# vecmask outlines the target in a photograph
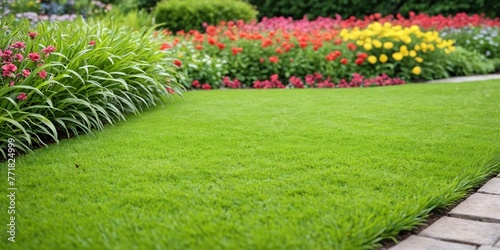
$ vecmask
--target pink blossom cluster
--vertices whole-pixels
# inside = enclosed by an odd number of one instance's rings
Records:
[[[241,87],[241,82],[237,79],[236,78],[232,80],[228,76],[224,77],[222,81],[225,87],[230,88],[236,89]]]
[[[7,83],[9,86],[13,86],[17,83],[23,81],[30,76],[32,72],[36,70],[36,68],[42,66],[44,62],[42,55],[47,57],[57,49],[54,46],[50,45],[40,50],[43,54],[33,51],[28,52],[24,50],[27,48],[25,41],[14,41],[4,50],[0,50],[1,77],[2,75],[1,82]],[[44,79],[46,78],[48,73],[44,70],[40,70],[37,74],[39,78]],[[32,31],[26,35],[33,40],[39,35],[36,32]],[[27,96],[23,91],[17,97],[18,100],[26,100]]]
[[[262,80],[264,81],[258,80],[254,81],[253,86],[253,88],[260,89],[279,88],[285,88],[285,84],[284,86],[280,80],[279,82],[279,78],[278,74],[272,74],[269,80]]]

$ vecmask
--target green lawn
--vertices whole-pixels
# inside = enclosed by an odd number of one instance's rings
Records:
[[[491,166],[484,163],[500,151],[500,80],[470,83],[442,84],[418,84],[389,87],[354,89],[232,90],[187,92],[183,100],[151,110],[95,134],[65,141],[17,159],[16,176],[18,190],[16,196],[17,243],[8,243],[5,225],[0,243],[0,249],[357,249],[376,247],[376,243],[414,225],[432,208],[444,206],[463,195],[464,190],[485,180],[486,175],[500,171],[500,165]],[[3,195],[0,201],[2,225],[8,223],[7,207],[9,198]],[[0,165],[1,187],[7,195],[7,166],[4,162]]]

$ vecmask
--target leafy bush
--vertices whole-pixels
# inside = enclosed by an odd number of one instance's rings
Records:
[[[259,12],[259,18],[265,17],[282,16],[299,19],[306,15],[311,19],[319,17],[334,17],[338,14],[345,18],[352,16],[361,17],[375,13],[381,13],[382,15],[397,14],[401,14],[407,17],[410,12],[425,13],[432,15],[441,15],[445,16],[463,12],[470,13],[484,13],[490,17],[496,17],[500,16],[500,2],[496,1],[480,0],[433,1],[421,0],[406,1],[404,0],[393,0],[389,1],[383,0],[373,0],[369,1],[363,0],[339,1],[315,0],[304,1],[288,0],[246,0],[251,4],[256,6]]]
[[[162,25],[161,27],[166,28],[175,32],[181,30],[198,30],[202,29],[204,23],[211,25],[217,24],[221,21],[234,20],[240,20],[249,21],[256,18],[257,12],[247,3],[237,0],[170,0],[158,4],[155,11],[156,22]]]
[[[457,46],[455,52],[449,55],[449,61],[453,68],[449,74],[459,76],[477,74],[485,74],[490,73],[495,71],[495,64],[490,60],[489,60],[483,55],[476,51],[471,51],[463,47]]]
[[[152,30],[132,31],[98,22],[88,24],[84,23],[61,25],[57,23],[46,24],[42,23],[37,27],[36,31],[30,30],[28,25],[14,26],[1,22],[0,27],[8,27],[0,32],[2,78],[0,80],[0,158],[5,157],[8,138],[14,138],[19,152],[30,151],[31,147],[41,146],[51,141],[58,141],[60,136],[67,137],[84,133],[90,133],[92,129],[102,129],[105,124],[125,119],[126,114],[137,114],[145,108],[164,102],[171,92],[180,91],[177,81],[179,77],[176,67],[167,56],[168,52],[159,50],[160,43],[152,37]]]
[[[499,34],[500,32],[499,27],[465,27],[457,29],[453,28],[447,29],[443,31],[442,36],[446,38],[455,40],[456,44],[461,46],[469,50],[473,50],[477,51],[488,58],[500,58],[500,38]]]

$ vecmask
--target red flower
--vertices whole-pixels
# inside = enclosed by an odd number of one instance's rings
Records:
[[[38,53],[34,52],[30,53],[29,53],[28,57],[34,62],[38,62],[40,58],[40,55]]]
[[[28,77],[31,73],[29,69],[24,69],[23,71],[22,69],[22,74],[24,77]]]
[[[166,87],[167,92],[170,94],[174,94],[175,92],[176,91],[169,87]]]
[[[200,86],[200,84],[198,80],[194,80],[192,83],[192,87],[199,88]]]
[[[283,52],[281,48],[279,47],[277,48],[276,49],[276,53],[278,54],[282,54]]]
[[[342,43],[342,39],[340,38],[337,39],[333,42],[337,45],[340,45]]]
[[[276,56],[271,56],[270,58],[269,56],[269,61],[273,63],[277,63],[279,60],[280,59]]]
[[[356,64],[359,65],[363,64],[364,60],[365,59],[359,58],[358,57],[355,61]]]
[[[342,58],[340,62],[342,64],[346,65],[348,62],[349,61],[345,58]]]
[[[39,78],[45,79],[47,75],[47,72],[44,70],[41,71],[37,74],[41,77]]]
[[[182,62],[180,60],[176,59],[173,61],[173,64],[177,66],[177,67],[181,67],[182,66]]]
[[[211,85],[210,85],[207,83],[206,83],[202,85],[202,89],[206,90],[210,90],[211,89]]]
[[[259,60],[261,64],[265,62],[265,59],[261,57],[260,60]]]
[[[198,43],[195,47],[195,49],[200,50],[204,49],[203,48],[203,46],[199,44]]]
[[[23,92],[21,93],[17,96],[18,101],[19,100],[26,100],[27,97],[25,93]]]
[[[50,45],[48,46],[44,49],[41,51],[43,52],[47,55],[50,55],[50,53],[54,52],[56,49],[54,46]]]
[[[218,48],[221,50],[222,50],[227,46],[225,44],[221,43],[217,43]]]
[[[349,50],[353,51],[357,49],[357,46],[353,43],[348,43],[347,46]]]
[[[28,34],[31,39],[35,39],[36,35],[37,36],[39,35],[34,31],[29,32]]]
[[[97,43],[93,40],[92,39],[89,43],[90,46],[92,46],[96,44]]]
[[[171,45],[167,43],[162,43],[161,48],[160,46],[160,50],[165,50],[171,48]]]
[[[369,56],[365,53],[359,53],[357,56],[357,58],[361,58],[360,59],[364,60]]]
[[[243,48],[234,47],[230,50],[232,50],[232,54],[235,55],[236,55],[244,50],[243,49]]]

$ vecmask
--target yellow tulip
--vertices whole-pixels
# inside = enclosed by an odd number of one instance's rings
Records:
[[[368,62],[372,63],[370,64],[375,64],[377,61],[377,57],[373,55],[372,55],[367,58]]]
[[[415,61],[419,63],[422,63],[423,62],[423,58],[419,57],[415,57]]]
[[[372,44],[368,43],[365,43],[363,46],[364,49],[368,51],[372,49]]]
[[[415,66],[412,70],[412,73],[416,75],[420,75],[421,73],[421,68],[419,66]]]
[[[385,54],[381,54],[379,58],[379,60],[382,64],[383,63],[387,62],[388,58]]]
[[[382,43],[378,40],[376,39],[372,41],[373,46],[376,48],[381,48],[382,47]]]
[[[393,47],[393,43],[391,42],[384,42],[383,47],[386,49],[392,49]]]
[[[397,61],[398,61],[402,60],[403,56],[404,55],[399,52],[396,52],[392,54],[392,57]]]

